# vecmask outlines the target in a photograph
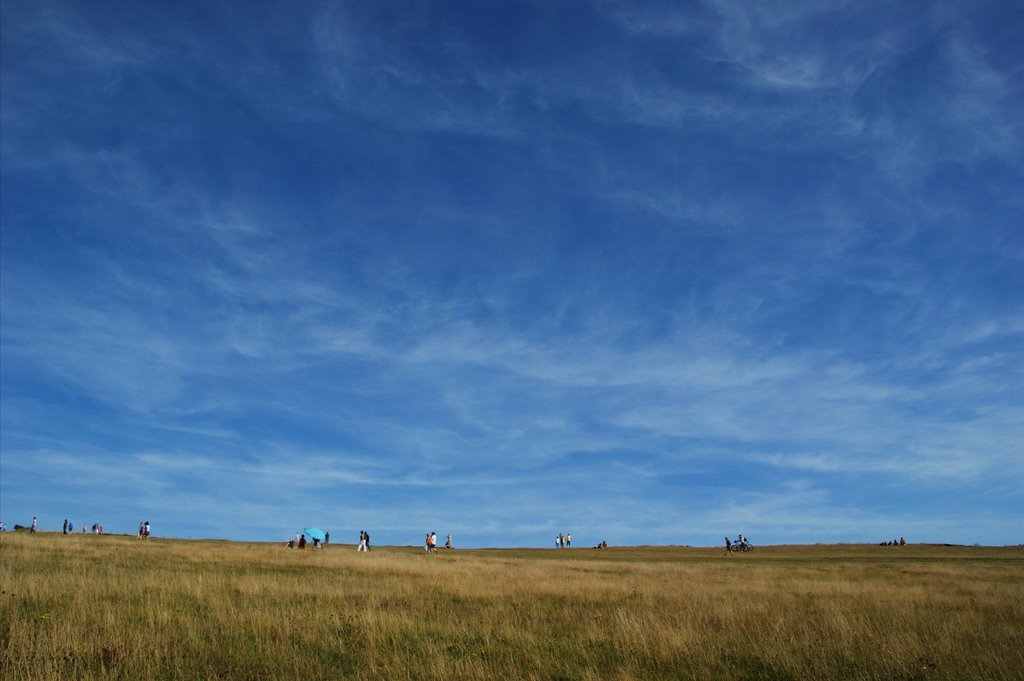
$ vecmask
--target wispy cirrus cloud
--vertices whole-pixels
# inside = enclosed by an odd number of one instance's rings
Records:
[[[2,500],[5,518],[38,504],[101,508],[130,528],[143,510],[184,532],[282,538],[313,519],[336,528],[385,528],[385,541],[418,542],[420,529],[454,528],[471,543],[542,543],[569,524],[582,541],[702,543],[739,523],[769,540],[868,538],[899,525],[932,536],[989,514],[1011,531],[1012,485],[1020,476],[1019,337],[1019,223],[1016,82],[994,3],[969,12],[790,3],[767,9],[716,1],[692,7],[599,3],[565,18],[545,6],[519,6],[497,26],[487,9],[353,7],[278,13],[262,4],[234,23],[212,9],[206,26],[166,9],[158,36],[142,14],[104,15],[56,3],[41,11],[4,6],[2,357]],[[49,483],[36,472],[61,470]]]

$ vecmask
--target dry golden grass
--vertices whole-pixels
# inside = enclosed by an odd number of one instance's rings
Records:
[[[826,546],[761,548],[750,554],[726,558],[721,549],[672,548],[450,551],[428,556],[418,549],[384,548],[360,555],[351,546],[332,546],[324,551],[288,551],[279,545],[84,536],[6,534],[0,537],[0,675],[5,679],[342,679],[1021,679],[1024,672],[1024,548]]]

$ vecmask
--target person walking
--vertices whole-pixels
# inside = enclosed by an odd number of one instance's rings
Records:
[[[68,530],[68,520],[64,518],[63,527],[63,534],[67,536]]]
[[[32,520],[31,526],[30,529],[30,533],[36,533],[37,522],[37,518],[34,516]]]
[[[366,551],[369,552],[371,551],[371,538],[368,532],[365,533],[366,547]]]
[[[452,549],[453,547],[453,543],[452,534],[448,533],[446,540],[445,548],[448,549]]]
[[[300,533],[300,536],[298,545],[299,549],[304,550],[306,545],[306,542],[305,535]]]
[[[365,531],[360,530],[360,539],[358,547],[356,552],[363,552],[368,550],[367,546],[366,535]]]
[[[149,521],[144,522],[144,539],[148,541],[150,539],[151,531],[151,527]],[[84,525],[83,528],[84,531]]]
[[[425,538],[425,552],[430,553],[431,545],[430,537],[430,533],[428,532],[427,531]]]

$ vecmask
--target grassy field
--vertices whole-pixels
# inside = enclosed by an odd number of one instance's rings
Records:
[[[741,556],[725,557],[722,549],[660,548],[441,551],[428,557],[420,549],[377,547],[372,554],[359,554],[350,546],[334,545],[323,551],[289,551],[280,545],[42,534],[8,533],[0,537],[0,676],[4,679],[505,679],[1024,679],[1024,548],[827,546],[765,547]]]

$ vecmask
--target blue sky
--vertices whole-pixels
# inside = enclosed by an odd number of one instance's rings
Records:
[[[1024,542],[1024,193],[1024,9],[1016,2],[707,2],[690,3],[153,3],[3,2],[0,290],[0,519],[58,529],[64,517],[129,532],[148,519],[156,535],[281,541],[301,526],[318,525],[346,542],[367,528],[379,543],[417,543],[428,529],[468,546],[549,546],[558,531],[571,531],[579,544],[713,544],[740,531],[757,543],[885,540],[1004,544]]]

